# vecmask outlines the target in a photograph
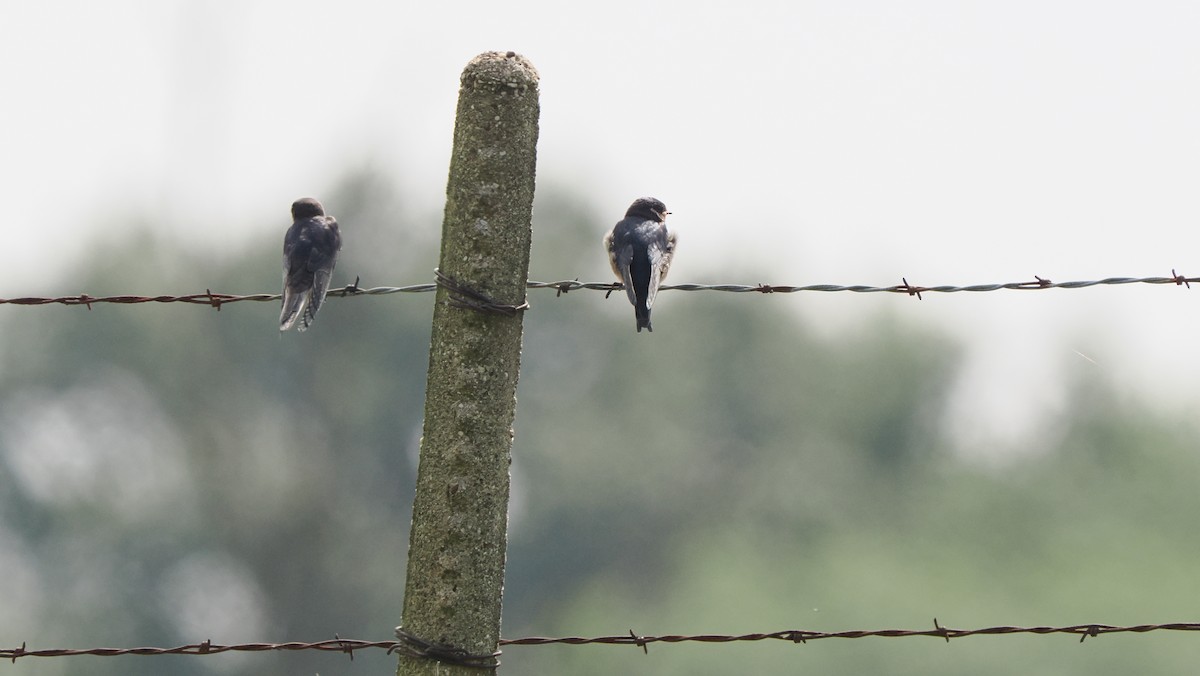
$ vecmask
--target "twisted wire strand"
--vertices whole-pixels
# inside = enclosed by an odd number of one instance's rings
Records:
[[[628,634],[590,637],[529,637],[499,640],[500,646],[589,645],[625,645],[638,647],[646,651],[650,644],[695,642],[706,643],[757,642],[775,640],[801,644],[820,639],[849,639],[930,637],[947,641],[974,636],[996,636],[1066,634],[1080,637],[1080,643],[1089,637],[1120,633],[1144,634],[1154,632],[1200,632],[1200,623],[1169,623],[1120,626],[1097,623],[1062,626],[1034,626],[1026,627],[1005,625],[972,629],[956,629],[942,626],[935,617],[932,628],[912,629],[851,630],[831,632],[796,630],[731,635],[713,634],[691,635],[639,635],[631,630]],[[68,649],[29,649],[24,643],[18,648],[0,649],[0,658],[15,662],[17,658],[34,657],[153,655],[207,655],[231,652],[301,651],[308,650],[346,653],[352,658],[355,651],[367,649],[382,649],[391,652],[402,648],[404,642],[395,640],[373,641],[336,638],[317,642],[251,643],[229,645],[215,644],[210,641],[168,648],[158,647]]]
[[[708,291],[764,294],[810,292],[889,293],[920,297],[926,293],[988,292],[1003,290],[1033,291],[1051,289],[1076,289],[1092,287],[1136,284],[1189,286],[1193,282],[1200,283],[1200,277],[1185,277],[1172,271],[1171,277],[1112,277],[1096,280],[1057,282],[1035,276],[1033,281],[982,284],[921,286],[910,284],[905,277],[900,285],[884,286],[822,284],[803,285],[735,284],[705,284],[689,283],[662,285],[659,291]],[[204,293],[181,295],[128,295],[94,296],[83,294],[72,296],[0,298],[0,305],[32,306],[54,304],[90,307],[94,304],[184,303],[209,306],[219,310],[222,305],[239,302],[278,302],[281,296],[277,293],[260,293],[244,295],[216,293],[207,288]],[[437,282],[399,286],[360,287],[356,283],[328,291],[328,296],[337,298],[431,292],[437,289]],[[609,294],[623,288],[619,282],[581,282],[576,279],[551,282],[528,281],[528,289],[553,289],[560,295],[579,290],[603,291]]]

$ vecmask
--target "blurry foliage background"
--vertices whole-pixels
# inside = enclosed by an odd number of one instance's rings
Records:
[[[1194,421],[1149,411],[1081,359],[1061,411],[1024,453],[999,462],[958,454],[943,433],[961,346],[903,316],[911,301],[899,298],[853,334],[822,338],[791,310],[807,297],[662,293],[653,334],[638,334],[623,295],[532,291],[526,329],[516,428],[504,636],[754,632],[785,629],[838,630],[951,626],[1196,621],[1200,458]],[[310,333],[277,335],[275,304],[241,303],[213,310],[185,305],[0,308],[0,640],[3,647],[71,648],[356,638],[388,639],[399,618],[433,294],[330,300]],[[501,673],[644,674],[831,673],[957,674],[1185,672],[1196,662],[1195,636],[1158,634],[1099,637],[1080,644],[1068,637],[901,639],[650,647],[509,647]],[[279,238],[260,240],[239,256],[214,263],[154,237],[154,214],[111,214],[113,220],[146,222],[135,237],[99,242],[70,280],[45,293],[245,293],[275,290],[280,282]],[[346,244],[333,283],[404,284],[432,278],[441,214],[411,212],[390,177],[361,170],[321,197],[343,225]],[[199,657],[25,658],[2,668],[11,674],[381,674],[394,670],[394,657],[368,650],[354,658],[309,652]],[[536,200],[532,279],[608,279],[599,239],[607,228],[575,194],[543,185]],[[721,280],[748,281],[725,269]]]

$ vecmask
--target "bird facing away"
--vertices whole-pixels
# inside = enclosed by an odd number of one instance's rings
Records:
[[[294,202],[291,208],[293,222],[285,235],[283,252],[284,282],[280,320],[280,332],[288,329],[300,318],[299,331],[303,332],[311,325],[325,297],[341,244],[340,230],[335,218],[325,215],[321,202],[311,198],[303,198]]]
[[[654,198],[639,198],[633,202],[622,219],[603,240],[614,273],[624,286],[628,298],[635,309],[637,331],[652,331],[650,316],[652,306],[661,282],[667,275],[676,246],[676,233],[668,233],[665,223],[666,216],[670,213],[662,202]]]

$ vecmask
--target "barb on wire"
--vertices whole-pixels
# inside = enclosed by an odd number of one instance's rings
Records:
[[[802,644],[821,639],[844,639],[934,637],[947,641],[973,636],[996,636],[1065,634],[1080,637],[1080,642],[1106,634],[1127,633],[1141,634],[1164,631],[1191,632],[1200,631],[1200,623],[1171,623],[1119,626],[1096,623],[1061,626],[997,626],[973,629],[956,629],[943,626],[935,617],[932,628],[914,629],[851,630],[831,632],[804,630],[785,630],[773,632],[730,635],[711,634],[699,635],[640,635],[631,630],[626,634],[590,637],[531,637],[499,640],[501,646],[583,645],[618,645],[639,647],[648,652],[649,644],[694,642],[707,643],[755,642],[776,640]],[[227,645],[215,644],[210,641],[169,648],[156,647],[29,650],[24,642],[19,648],[0,649],[0,659],[14,660],[25,657],[55,657],[85,655],[104,656],[139,655],[205,655],[229,652],[253,652],[310,650],[347,653],[353,658],[354,651],[369,649],[383,649],[389,652],[416,649],[436,659],[442,657],[441,651],[447,650],[464,662],[475,660],[487,662],[496,658],[500,653],[476,655],[406,636],[399,640],[373,641],[339,638],[315,642],[259,643]]]
[[[1095,286],[1140,284],[1184,286],[1189,289],[1192,282],[1200,283],[1200,277],[1185,277],[1172,269],[1170,277],[1112,277],[1096,280],[1056,282],[1036,275],[1032,281],[986,284],[921,286],[909,284],[905,277],[900,284],[889,286],[818,284],[800,286],[757,284],[702,284],[690,283],[661,285],[659,291],[708,291],[767,294],[809,292],[888,293],[920,297],[925,293],[988,292],[1006,290],[1081,289]],[[42,305],[55,304],[90,307],[95,304],[185,303],[209,306],[218,310],[222,305],[237,302],[275,302],[280,300],[280,293],[263,293],[244,295],[214,293],[207,289],[203,293],[175,296],[166,295],[148,296],[131,295],[95,296],[84,294],[73,296],[0,298],[0,305]],[[354,283],[328,292],[328,297],[380,296],[401,293],[420,293],[436,291],[438,283],[360,288],[357,277]],[[606,296],[623,288],[620,282],[581,282],[575,279],[550,282],[528,281],[527,289],[553,289],[558,296],[582,289],[606,292]],[[504,306],[505,312],[522,310],[524,306]]]

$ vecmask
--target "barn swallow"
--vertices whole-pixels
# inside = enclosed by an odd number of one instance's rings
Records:
[[[304,198],[294,202],[291,208],[293,222],[285,236],[283,252],[284,284],[280,322],[280,332],[289,329],[299,316],[301,320],[298,330],[303,332],[311,325],[325,297],[341,244],[340,230],[335,218],[325,215],[322,205],[316,199]]]
[[[603,239],[613,271],[624,287],[628,298],[635,309],[637,332],[641,331],[643,327],[652,332],[650,317],[651,308],[661,283],[668,273],[676,246],[676,233],[668,233],[665,223],[666,216],[670,213],[662,202],[654,198],[639,198],[632,203],[625,215]]]

